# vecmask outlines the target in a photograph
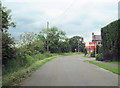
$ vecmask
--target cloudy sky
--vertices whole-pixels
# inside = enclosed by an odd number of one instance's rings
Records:
[[[20,34],[24,32],[33,32],[37,33],[43,29],[41,28],[46,28],[47,22],[48,20],[49,22],[49,27],[51,27],[55,26],[60,30],[62,30],[66,32],[66,36],[69,37],[73,37],[71,36],[78,35],[84,37],[84,41],[85,41],[87,46],[92,39],[92,32],[94,32],[96,34],[101,34],[100,29],[111,22],[117,19],[118,19],[118,0],[2,0],[2,5],[12,10],[12,16],[13,20],[16,24],[17,25],[16,28],[10,28],[9,31],[12,35],[14,37],[17,39]]]

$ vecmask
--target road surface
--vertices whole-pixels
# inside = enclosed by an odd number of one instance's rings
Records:
[[[83,55],[73,55],[71,56],[65,56],[56,58],[48,62],[35,72],[27,79],[22,82],[21,86],[118,86],[118,75],[117,75],[113,73],[96,66],[87,62],[84,62],[85,59],[88,59],[81,56]]]

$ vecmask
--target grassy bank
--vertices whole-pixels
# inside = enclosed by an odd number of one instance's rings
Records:
[[[2,85],[5,86],[18,86],[20,82],[31,75],[32,73],[33,72],[39,68],[47,62],[57,57],[69,55],[74,55],[81,54],[83,53],[64,53],[60,54],[51,54],[49,55],[45,54],[47,55],[38,54],[32,57],[30,56],[28,56],[28,60],[30,60],[28,65],[27,61],[24,67],[19,67],[19,66],[18,64],[18,69],[20,69],[15,71],[16,68],[15,66],[16,64],[12,64],[15,65],[12,67],[15,67],[15,68],[7,68],[6,70],[7,73],[9,71],[7,69],[11,69],[11,72],[4,75],[3,74],[2,81]],[[10,62],[12,63],[12,61]],[[49,58],[46,58],[47,57]]]
[[[88,62],[92,64],[96,65],[100,67],[110,71],[116,74],[119,74],[120,76],[120,69],[114,68],[110,66],[107,66],[107,65],[95,62],[94,61],[86,60],[86,62]]]

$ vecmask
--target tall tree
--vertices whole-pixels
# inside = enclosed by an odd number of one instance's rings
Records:
[[[61,30],[57,30],[59,29],[57,27],[53,27],[49,29],[49,33],[48,37],[49,43],[49,48],[51,53],[57,53],[58,51],[59,46],[58,45],[59,40],[63,40],[65,38],[65,34],[67,34]],[[44,35],[48,35],[47,34],[47,30],[45,28],[44,30],[43,28],[42,33],[46,34]],[[46,38],[47,40],[47,36],[46,36]]]
[[[72,36],[74,37],[70,38],[69,43],[70,44],[72,48],[72,52],[75,52],[75,48],[78,52],[78,48],[80,52],[83,52],[84,50],[85,45],[83,41],[83,37],[77,36]]]
[[[12,22],[12,17],[11,19],[12,15],[10,15],[11,10],[6,8],[7,7],[3,7],[1,8],[2,14],[2,62],[5,66],[7,62],[11,59],[13,59],[15,54],[13,53],[15,53],[15,49],[13,47],[14,43],[14,39],[9,36],[11,35],[7,32],[9,27],[15,27],[16,26],[14,22]]]
[[[20,35],[21,43],[22,44],[20,48],[24,48],[25,49],[20,52],[23,52],[24,54],[33,55],[34,55],[38,53],[43,53],[44,51],[44,45],[43,36],[39,34],[38,35],[32,32],[28,32],[30,33],[25,33]]]
[[[69,43],[70,42],[66,40],[64,41],[60,41],[58,42],[59,48],[60,49],[58,49],[60,53],[71,52],[71,47]]]
[[[11,27],[16,27],[15,23],[12,21],[12,15],[10,14],[11,12],[11,10],[6,8],[7,7],[2,7],[1,11],[2,9],[2,32],[7,32],[8,28]]]

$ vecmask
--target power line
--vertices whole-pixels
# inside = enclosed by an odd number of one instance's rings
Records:
[[[60,16],[64,15],[74,4],[76,0],[73,0],[72,2],[65,10]]]

